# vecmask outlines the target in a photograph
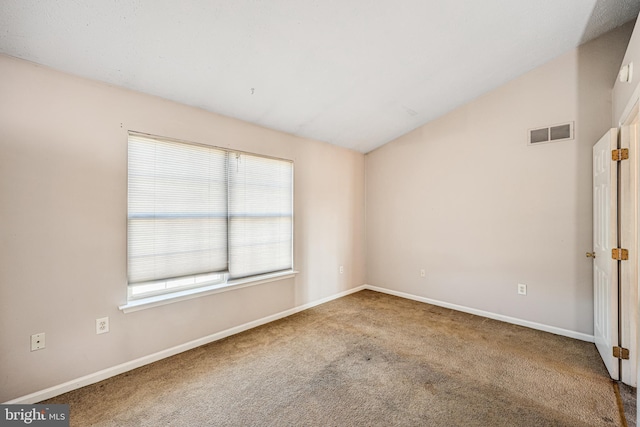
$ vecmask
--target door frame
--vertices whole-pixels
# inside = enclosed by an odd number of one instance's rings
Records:
[[[625,148],[629,150],[629,159],[619,163],[619,199],[618,203],[619,215],[619,246],[629,250],[629,259],[620,263],[619,299],[620,303],[619,310],[620,346],[634,351],[635,355],[627,360],[621,360],[621,381],[626,384],[637,387],[638,381],[638,341],[639,327],[638,322],[639,302],[638,297],[640,284],[638,274],[639,261],[638,256],[639,231],[638,222],[639,178],[638,167],[639,163],[638,140],[638,100],[636,99],[631,108],[619,124],[620,148]]]

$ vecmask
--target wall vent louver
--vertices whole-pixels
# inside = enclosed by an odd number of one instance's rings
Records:
[[[535,145],[543,143],[565,141],[574,139],[574,122],[566,122],[568,123],[559,124],[541,128],[529,129],[528,132],[528,145]]]

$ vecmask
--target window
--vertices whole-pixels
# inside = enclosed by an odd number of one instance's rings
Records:
[[[293,162],[211,147],[130,133],[128,149],[128,268],[129,298],[134,299],[196,287],[231,284],[235,280],[292,269],[293,205]]]

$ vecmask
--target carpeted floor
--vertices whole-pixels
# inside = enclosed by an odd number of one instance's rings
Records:
[[[477,426],[623,426],[613,386],[593,344],[370,291],[362,291],[283,319],[51,399],[45,403],[70,403],[71,426]]]
[[[637,392],[636,388],[622,383],[618,383],[619,388],[625,416],[628,427],[636,427],[636,417],[637,411],[636,407],[637,403],[636,396]]]

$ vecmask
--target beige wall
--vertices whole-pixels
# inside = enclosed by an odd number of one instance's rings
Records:
[[[621,65],[626,65],[632,62],[634,67],[632,82],[621,82],[616,78],[613,93],[613,108],[612,113],[613,127],[617,127],[626,117],[622,117],[625,109],[630,101],[634,92],[640,89],[640,25],[636,22],[634,29]],[[636,97],[639,95],[636,92]]]
[[[556,59],[458,109],[366,155],[366,177],[367,283],[371,285],[589,335],[593,333],[592,263],[584,254],[592,249],[591,153],[593,145],[609,127],[611,114],[611,90],[632,27],[627,25]],[[572,141],[526,146],[527,129],[575,120],[577,137]],[[528,296],[517,295],[517,283],[528,284]],[[418,276],[421,268],[427,270],[425,279]]]
[[[364,155],[323,143],[276,132],[165,100],[82,79],[0,55],[0,403],[230,328],[347,290],[364,283]],[[300,272],[298,277],[125,314],[116,308],[126,302],[126,194],[127,129],[295,160],[295,266]],[[46,350],[29,352],[30,334],[46,332]],[[103,335],[95,335],[95,318],[110,316],[111,332]],[[345,274],[339,275],[338,266],[345,265]]]
[[[344,291],[364,283],[499,314],[587,334],[592,334],[592,291],[591,262],[583,256],[591,247],[591,148],[633,92],[617,86],[612,107],[611,90],[632,26],[628,25],[555,60],[365,156],[330,145],[276,132],[179,104],[71,76],[0,54],[0,381],[0,402],[19,397]],[[126,314],[116,308],[126,301],[126,130],[133,130],[295,160],[295,263],[300,275],[284,280]],[[576,140],[530,147],[525,144],[527,128],[576,121]],[[38,332],[47,333],[47,349],[30,353],[29,335]],[[95,318],[110,316],[111,333],[95,335]],[[516,283],[528,284],[528,296],[516,295]],[[638,37],[635,33],[629,51],[638,53]],[[426,268],[426,278],[419,278],[419,269]],[[345,265],[345,274],[338,274],[338,265]],[[365,278],[365,231],[367,250]]]

